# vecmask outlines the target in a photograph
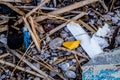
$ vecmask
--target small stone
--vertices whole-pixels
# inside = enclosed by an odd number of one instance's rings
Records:
[[[9,78],[10,77],[11,71],[7,70],[4,72],[6,73],[6,77]]]
[[[50,55],[46,53],[40,55],[42,59],[48,59],[46,58],[50,57]]]
[[[0,50],[0,54],[4,53],[3,52],[3,50]]]
[[[46,39],[46,42],[50,42],[51,40],[50,36],[49,38],[48,36]]]
[[[95,24],[95,20],[91,19],[89,23],[90,24],[92,25]]]
[[[64,33],[60,33],[61,37],[64,38],[68,37],[68,34]]]
[[[69,63],[62,63],[58,66],[64,71],[67,71],[69,69],[70,65]]]
[[[40,64],[36,63],[33,63],[33,65],[39,69],[40,69]]]
[[[66,52],[65,56],[66,55],[71,55],[71,52]]]
[[[120,42],[120,36],[117,36],[116,38],[116,42],[119,46]]]
[[[7,38],[0,38],[0,42],[5,43],[3,44],[7,44]]]
[[[35,54],[37,53],[37,50],[36,49],[32,49],[32,53]]]
[[[76,61],[76,59],[72,59],[72,62],[75,63]]]
[[[120,19],[116,14],[115,17],[112,17],[112,22],[114,23],[118,23],[118,22]]]
[[[26,70],[31,70],[31,68],[30,67],[26,67]]]
[[[55,73],[50,71],[50,76],[54,77],[56,74]]]
[[[61,46],[63,42],[63,39],[61,38],[56,38],[49,43],[49,47],[52,49],[54,49],[54,46]]]
[[[40,78],[39,77],[35,77],[34,80],[40,80]]]
[[[109,15],[103,15],[103,16],[106,22],[107,21],[112,19],[113,18]]]
[[[76,75],[74,71],[66,71],[66,73],[65,73],[68,78],[76,78]]]
[[[7,76],[4,75],[2,75],[1,78],[2,80]]]

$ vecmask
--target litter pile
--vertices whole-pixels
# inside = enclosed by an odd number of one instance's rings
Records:
[[[97,55],[111,50],[120,47],[120,8],[119,3],[120,5],[120,0],[0,0],[0,80],[57,80],[82,80],[82,71],[81,66]]]

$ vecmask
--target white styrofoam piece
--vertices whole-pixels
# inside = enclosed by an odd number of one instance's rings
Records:
[[[90,37],[87,33],[79,24],[72,22],[70,22],[67,26],[68,29],[76,39],[81,41],[81,45],[82,47],[90,57],[91,58],[92,58],[96,55],[102,53],[103,51],[96,40],[95,39]]]
[[[98,36],[105,37],[107,37],[110,32],[111,32],[109,27],[110,27],[106,22],[105,24],[101,29],[100,27],[96,33],[94,33]]]

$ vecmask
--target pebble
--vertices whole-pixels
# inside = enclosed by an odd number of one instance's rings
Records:
[[[118,23],[118,22],[120,19],[116,14],[113,18],[112,16],[112,22],[114,23]]]
[[[0,49],[0,54],[4,53],[2,52],[4,51]]]
[[[55,76],[57,75],[55,73],[50,71],[50,76],[54,77]]]
[[[49,46],[51,49],[55,49],[54,46],[61,46],[64,40],[61,38],[56,38],[50,42],[49,45]]]
[[[40,80],[40,78],[39,77],[35,77],[34,80]]]
[[[6,70],[5,72],[6,74],[6,78],[9,78],[11,74],[11,71],[10,70]]]
[[[3,75],[2,75],[0,79],[4,80],[3,79],[7,76]]]
[[[33,65],[39,69],[40,69],[40,64],[36,63],[33,63]]]
[[[69,69],[70,65],[69,63],[62,63],[58,66],[64,71],[67,71]]]
[[[30,67],[26,67],[26,70],[31,70],[31,68]]]
[[[106,22],[107,21],[112,19],[113,18],[109,15],[103,15],[103,16]]]
[[[3,44],[7,44],[7,38],[0,38],[0,42],[5,43]]]
[[[42,54],[39,56],[43,59],[48,59],[46,58],[50,57],[50,55],[46,53]]]
[[[67,73],[65,73],[68,78],[76,78],[76,75],[74,71],[69,71],[71,70],[67,71],[65,72]]]
[[[116,37],[116,42],[118,46],[120,43],[120,35]]]

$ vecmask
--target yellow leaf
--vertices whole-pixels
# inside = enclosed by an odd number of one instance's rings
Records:
[[[77,48],[79,46],[80,42],[80,40],[76,40],[78,41],[68,41],[63,43],[63,46],[71,50]]]

